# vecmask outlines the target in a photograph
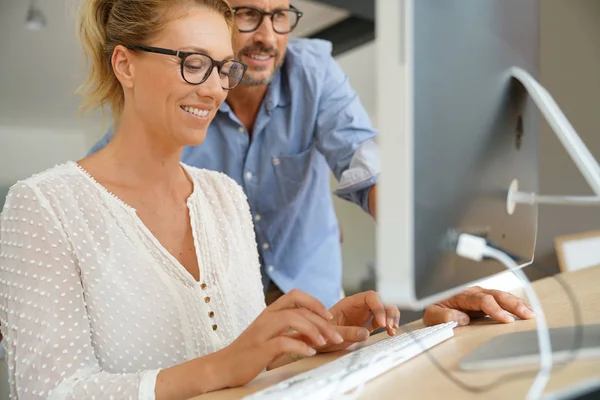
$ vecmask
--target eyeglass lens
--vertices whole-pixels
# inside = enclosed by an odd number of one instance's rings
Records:
[[[213,64],[210,58],[201,54],[192,54],[185,58],[182,68],[184,80],[192,84],[199,84],[205,81],[209,77],[213,70]],[[226,60],[221,67],[217,66],[221,84],[224,89],[230,89],[236,86],[241,80],[244,74],[244,68],[242,63],[232,60]]]

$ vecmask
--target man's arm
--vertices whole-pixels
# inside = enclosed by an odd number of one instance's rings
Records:
[[[371,187],[371,188],[369,192],[369,211],[372,217],[376,220],[376,212],[377,202],[376,198],[377,194],[377,184],[376,184]]]
[[[373,215],[371,198],[375,198],[375,194],[371,195],[372,187],[376,184],[379,174],[379,160],[377,143],[375,142],[376,132],[371,123],[369,116],[360,101],[357,94],[351,86],[347,76],[330,55],[325,62],[324,76],[321,82],[326,82],[319,97],[319,107],[315,133],[317,148],[325,157],[329,166],[339,183],[335,194],[341,198],[359,205],[364,211]]]
[[[109,143],[112,138],[114,134],[113,130],[112,125],[111,126],[100,140],[94,144],[90,150],[87,155],[89,156],[95,153],[103,148]]]

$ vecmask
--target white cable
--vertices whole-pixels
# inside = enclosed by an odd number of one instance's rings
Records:
[[[461,234],[459,237],[456,251],[458,255],[477,261],[481,261],[487,257],[497,260],[501,263],[517,277],[523,282],[523,286],[536,317],[537,333],[539,345],[540,357],[540,369],[526,397],[527,400],[536,400],[542,397],[545,387],[550,377],[553,361],[549,331],[544,313],[538,298],[525,274],[521,270],[519,266],[512,258],[502,251],[488,246],[485,239],[473,235]]]
[[[565,205],[582,206],[588,206],[593,205],[600,206],[600,196],[557,196],[539,195],[535,193],[527,192],[513,192],[511,198],[513,202],[523,204],[528,204],[532,205],[537,204]]]
[[[552,362],[553,364],[551,345],[548,327],[544,313],[538,298],[526,276],[519,268],[518,264],[511,259],[507,254],[499,250],[490,247],[486,247],[485,256],[495,259],[503,264],[519,278],[523,281],[526,294],[536,315],[537,328],[540,356],[540,369],[528,393],[527,400],[541,399],[546,385],[549,380],[552,369]]]

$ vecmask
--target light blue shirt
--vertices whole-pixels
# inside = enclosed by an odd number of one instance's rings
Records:
[[[374,140],[376,135],[368,116],[346,76],[331,55],[332,45],[328,42],[311,39],[296,39],[289,42],[285,61],[271,83],[256,120],[251,141],[247,131],[227,103],[223,103],[210,126],[204,144],[184,149],[182,161],[193,166],[224,172],[240,184],[247,195],[254,221],[264,287],[272,280],[285,292],[297,288],[314,296],[331,308],[340,298],[342,275],[342,263],[338,224],[330,192],[330,168],[339,182],[336,195],[355,203],[368,212],[368,193],[379,174],[377,147]],[[90,152],[95,152],[107,144],[113,134],[110,130]]]

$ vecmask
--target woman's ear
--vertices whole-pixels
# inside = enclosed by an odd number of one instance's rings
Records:
[[[116,77],[125,88],[129,88],[133,87],[134,75],[133,54],[129,49],[119,44],[114,50],[112,56],[111,61],[114,73]]]

